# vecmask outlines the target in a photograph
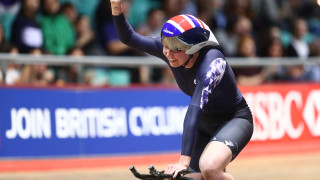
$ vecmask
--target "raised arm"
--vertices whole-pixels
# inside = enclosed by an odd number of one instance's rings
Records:
[[[160,34],[159,33],[159,38],[156,38],[146,37],[135,32],[132,27],[128,22],[123,13],[122,2],[122,0],[110,0],[111,4],[112,13],[115,26],[120,40],[125,44],[131,47],[135,48],[139,50],[158,57],[162,59],[167,60],[166,59],[162,52],[163,46],[160,38]]]

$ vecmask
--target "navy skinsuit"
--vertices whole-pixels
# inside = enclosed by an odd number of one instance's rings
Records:
[[[231,68],[226,61],[222,53],[212,47],[206,47],[201,49],[193,68],[186,68],[182,66],[177,68],[171,67],[168,60],[163,53],[163,46],[160,38],[145,37],[135,32],[129,24],[123,14],[118,16],[113,16],[118,35],[121,41],[126,44],[139,50],[160,58],[166,62],[171,69],[179,87],[183,92],[191,97],[191,101],[186,114],[184,122],[184,128],[182,140],[182,147],[181,154],[191,156],[191,160],[190,167],[196,171],[200,171],[198,163],[201,154],[206,145],[211,141],[219,141],[224,143],[231,149],[234,159],[251,138],[253,131],[252,116],[248,106],[237,86],[233,72]]]

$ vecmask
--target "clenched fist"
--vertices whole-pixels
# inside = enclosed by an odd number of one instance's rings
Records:
[[[116,16],[121,14],[122,12],[123,14],[122,4],[122,0],[110,0],[111,4],[112,14]]]

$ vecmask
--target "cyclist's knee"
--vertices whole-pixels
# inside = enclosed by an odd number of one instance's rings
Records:
[[[216,160],[210,160],[203,158],[201,158],[199,163],[200,169],[202,174],[205,179],[222,179],[219,177],[222,177],[224,172],[225,172],[225,167],[220,164],[222,163]]]

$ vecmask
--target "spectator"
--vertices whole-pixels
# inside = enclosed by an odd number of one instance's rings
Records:
[[[17,14],[20,8],[21,4],[20,5],[20,0],[0,0],[0,21],[2,24],[3,28],[5,32],[4,36],[7,41],[10,39],[11,35],[11,27],[15,17]]]
[[[56,69],[56,75],[55,82],[57,86],[64,86],[67,84],[74,84],[78,83],[78,73],[77,66],[75,65],[71,65],[69,66],[63,66]],[[68,55],[71,57],[75,57],[75,58],[84,56],[84,53],[82,49],[80,48],[72,48],[67,51],[67,55]]]
[[[302,61],[307,61],[307,59],[310,55],[309,43],[308,42],[306,38],[308,34],[308,29],[307,24],[305,20],[301,18],[296,18],[293,24],[293,28],[292,37],[291,43],[287,49],[286,54],[286,56],[291,57],[296,57],[300,59]],[[307,66],[301,65],[294,65],[296,66],[291,66],[286,68],[286,79],[290,81],[319,81],[319,70],[318,66],[308,65]]]
[[[161,30],[163,25],[165,21],[165,16],[166,18],[165,12],[161,9],[151,9],[148,14],[146,22],[142,24],[137,27],[137,32],[143,35],[153,37],[157,37],[161,34]]]
[[[290,57],[298,57],[302,59],[306,59],[309,55],[309,44],[310,40],[306,39],[308,38],[308,28],[307,23],[304,19],[300,18],[298,18],[294,20],[292,28],[292,35],[291,43],[287,49],[287,53],[286,55]]]
[[[199,16],[200,20],[201,18],[212,30],[221,29],[226,29],[227,19],[223,11],[225,1],[221,0],[209,0],[211,1],[205,0],[200,0],[196,2],[198,3],[197,4]]]
[[[152,9],[156,9],[161,7],[161,3],[160,0],[132,0],[132,3],[130,7],[130,11],[128,15],[129,21],[132,25],[135,28],[144,23],[147,21],[148,12]]]
[[[310,45],[310,56],[313,57],[320,57],[320,38],[318,38],[314,40]],[[313,67],[315,69],[314,72],[313,78],[315,82],[320,82],[320,69],[319,64],[318,64]]]
[[[7,65],[5,75],[5,84],[10,85],[14,85],[18,83],[21,76],[21,65],[19,64],[11,63],[7,63]],[[12,55],[17,55],[19,53],[18,48],[17,48],[14,46],[13,45],[7,53],[10,53]]]
[[[233,57],[237,56],[237,45],[239,40],[242,36],[246,36],[248,35],[252,36],[252,30],[253,32],[251,20],[245,16],[233,16],[228,18],[231,18],[228,20],[226,30],[220,29],[216,30],[215,33],[217,37],[217,39],[221,42],[220,45],[225,55],[226,56]]]
[[[78,12],[74,5],[72,3],[68,2],[64,3],[63,3],[61,7],[61,13],[65,15],[69,20],[72,24],[76,24],[75,23],[78,17]]]
[[[197,9],[193,2],[188,0],[161,0],[161,6],[164,11],[165,11],[166,15],[166,20],[169,18],[179,14],[189,14],[197,16],[196,15],[198,14]]]
[[[8,13],[12,14],[16,14],[19,11],[20,7],[20,0],[0,0],[0,13],[1,11],[0,15],[6,14]]]
[[[2,24],[0,21],[0,47],[4,44],[6,43],[5,34],[5,32]]]
[[[44,64],[36,64],[32,65],[28,64],[24,65],[21,72],[21,77],[19,81],[19,84],[25,84],[37,86],[46,86],[52,84],[54,81],[54,75],[51,69],[49,69],[47,65],[43,63]],[[36,57],[39,56],[40,56],[44,53],[39,49],[34,49],[30,51],[30,55],[32,55]]]
[[[296,17],[299,14],[301,14],[300,9],[301,6],[304,6],[301,0],[280,0],[282,1],[274,0],[250,0],[252,5],[252,9],[257,19],[257,23],[258,31],[263,31],[266,27],[275,26],[273,25],[280,26],[281,26],[281,29],[285,30],[289,30],[288,24],[291,23],[292,18]]]
[[[110,84],[109,82],[109,78],[108,69],[101,67],[89,67],[85,69],[84,76],[84,83],[91,86],[105,86]]]
[[[259,66],[253,66],[249,67],[235,67],[233,68],[235,76],[236,76],[237,82],[239,85],[248,86],[252,86],[262,84],[265,80],[266,76],[263,67]],[[238,57],[248,58],[249,60],[256,57],[256,45],[254,40],[252,36],[248,35],[241,37],[237,45],[237,49]]]
[[[181,10],[182,12],[182,7],[180,3],[179,4],[179,0],[162,0],[161,3],[162,3],[161,6],[164,11],[165,11],[166,15],[166,20],[169,19],[169,18],[174,16],[180,14]]]
[[[153,9],[148,13],[148,17],[146,23],[141,25],[137,28],[137,32],[145,36],[155,37],[159,37],[160,36],[162,27],[165,21],[165,12],[161,9]],[[163,81],[164,79],[163,78],[167,77],[165,70],[161,70],[164,68],[149,68],[145,66],[140,68],[140,74],[141,76],[140,81],[144,83],[159,82]]]
[[[20,66],[21,65],[8,62],[5,67],[0,66],[0,84],[3,83],[9,84],[11,85],[17,83],[20,77]],[[5,33],[2,25],[0,21],[0,53],[9,53],[14,55],[18,53],[18,48],[11,43],[8,43],[5,39]]]
[[[320,37],[316,39],[310,44],[310,56],[313,57],[320,57]]]
[[[250,0],[252,7],[252,9],[254,13],[257,17],[259,25],[259,27],[268,27],[270,26],[278,23],[278,14],[279,12],[277,0]]]
[[[171,68],[163,68],[161,69],[162,77],[160,83],[167,85],[177,85],[176,81],[171,70],[169,69]]]
[[[108,54],[113,55],[135,55],[135,53],[132,48],[130,48],[119,41],[112,19],[110,6],[109,7],[110,2],[106,1],[103,0],[98,7],[97,14],[96,19],[97,17],[97,29],[99,33],[100,39],[102,40],[102,44],[105,48]],[[125,11],[125,14],[128,15],[130,7],[130,1],[127,0],[123,3]]]
[[[289,30],[290,27],[291,29],[291,24],[299,17],[303,18],[304,19],[309,18],[309,16],[311,13],[312,12],[307,9],[308,2],[309,3],[308,1],[300,0],[287,0],[278,3],[282,5],[280,10],[282,14],[281,14],[279,22],[284,25],[283,29]]]
[[[269,56],[269,51],[268,53],[269,46],[272,42],[273,39],[279,39],[282,45],[281,36],[282,38],[281,29],[276,25],[272,25],[267,27],[264,30],[259,33],[260,35],[260,37],[257,44],[260,50],[258,55],[264,57]]]
[[[0,22],[0,48],[1,50],[4,45],[5,43],[5,36],[3,27],[1,21]],[[4,67],[0,66],[0,83],[4,82],[3,81],[3,75],[4,77],[3,73],[4,73],[2,69],[4,69]]]
[[[256,15],[253,10],[252,7],[251,1],[249,0],[228,0],[225,5],[224,12],[227,17],[238,16],[244,16],[250,19],[250,20],[255,26],[256,20]]]
[[[21,8],[13,23],[12,27],[12,31],[11,42],[15,44],[19,50],[20,53],[28,53],[33,49],[42,49],[43,45],[43,36],[41,28],[36,19],[37,19],[37,15],[40,5],[40,0],[22,0],[21,3]]]
[[[42,5],[43,15],[41,19],[41,26],[44,36],[44,46],[45,50],[53,54],[59,55],[64,54],[72,47],[74,47],[75,41],[75,33],[73,25],[63,14],[59,13],[60,7],[59,0],[43,0]]]
[[[3,82],[8,85],[14,85],[18,83],[21,75],[20,68],[21,68],[20,64],[18,64],[9,62],[6,64],[6,68],[4,72],[4,77],[1,72],[1,76],[2,80],[1,82]],[[10,43],[4,43],[0,48],[0,53],[8,53],[12,55],[17,55],[19,52],[18,48],[12,44]]]
[[[104,1],[102,0],[59,0],[59,1],[61,4],[70,3],[74,6],[77,11],[78,14],[84,15],[88,17],[89,17],[91,24],[92,22],[91,27],[93,28],[97,27],[96,26],[94,19],[95,13],[98,6],[101,1]],[[142,0],[138,0],[140,1]]]
[[[266,44],[262,50],[262,55],[263,57],[278,58],[282,58],[284,54],[284,50],[280,38],[274,37],[271,38],[265,41],[265,45]],[[278,81],[283,81],[284,79],[283,69],[284,67],[282,66],[272,65],[268,67],[268,76],[266,79],[271,82]]]
[[[276,38],[274,38],[270,39],[267,43],[268,44],[267,49],[267,56],[269,57],[276,58],[283,57],[283,53],[284,55],[282,44],[280,39]]]
[[[308,1],[307,9],[309,16],[306,20],[307,20],[309,28],[309,31],[318,37],[320,37],[320,6],[319,1],[314,1],[310,0],[312,1]]]
[[[111,8],[110,1],[105,1],[103,0],[98,7],[97,14],[97,27],[99,39],[101,39],[103,46],[108,54],[114,56],[133,56],[142,55],[141,53],[130,47],[124,44],[119,40],[113,21],[111,14]],[[123,85],[126,83],[139,83],[141,78],[140,79],[139,68],[126,68],[114,67],[108,70],[109,76],[110,74],[109,83],[114,84],[119,84]],[[131,0],[124,0],[123,3],[124,15],[128,16],[131,4]]]
[[[80,15],[75,22],[76,39],[76,43],[75,46],[83,50],[84,54],[89,55],[93,55],[100,54],[100,48],[98,53],[98,50],[96,49],[97,47],[96,36],[94,31],[91,27],[90,24],[90,18],[85,15]]]
[[[180,13],[181,14],[190,14],[196,16],[198,16],[198,11],[196,6],[192,0],[179,0],[182,7],[182,9]]]

